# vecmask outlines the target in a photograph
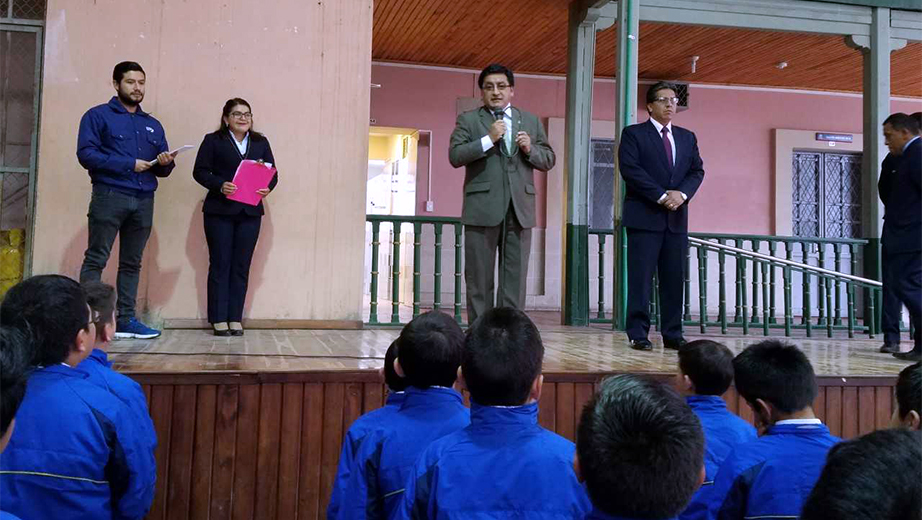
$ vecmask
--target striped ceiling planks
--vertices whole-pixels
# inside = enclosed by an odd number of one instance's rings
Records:
[[[563,0],[520,0],[501,2],[489,0],[376,0],[374,8],[373,41],[373,60],[469,68],[479,68],[491,62],[501,62],[522,73],[564,74],[566,70],[567,2]],[[836,36],[645,22],[641,24],[639,76],[644,79],[667,79],[703,83],[745,85],[860,92],[862,88],[862,60],[860,52],[847,47],[842,37]],[[891,77],[893,95],[922,97],[922,42],[913,42],[892,54]],[[615,27],[597,34],[596,75],[603,77],[614,77],[616,36]],[[691,58],[699,55],[696,74],[691,74]],[[788,66],[781,70],[775,65],[785,61]]]

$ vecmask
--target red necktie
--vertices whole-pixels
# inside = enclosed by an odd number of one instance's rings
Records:
[[[669,131],[667,127],[663,127],[661,133],[662,131],[662,139],[668,163],[670,167],[673,167],[673,158],[672,147],[670,142],[668,136]]]

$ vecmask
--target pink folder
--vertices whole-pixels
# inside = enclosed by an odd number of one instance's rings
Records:
[[[255,190],[267,188],[277,170],[270,165],[251,160],[243,160],[239,165],[232,182],[238,187],[234,194],[227,196],[228,199],[237,201],[248,205],[257,206],[262,198]]]

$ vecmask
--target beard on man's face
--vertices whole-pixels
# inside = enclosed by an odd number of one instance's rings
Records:
[[[132,98],[131,92],[126,92],[119,88],[118,92],[118,96],[121,102],[128,106],[136,106],[140,104],[144,97],[143,93],[136,95]]]

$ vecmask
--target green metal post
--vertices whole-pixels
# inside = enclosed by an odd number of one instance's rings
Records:
[[[760,273],[758,264],[753,260],[752,281],[752,312],[751,321],[754,325],[759,323],[759,300],[760,288],[759,275]],[[759,252],[760,243],[758,240],[751,240],[751,247],[753,252]]]
[[[370,308],[369,323],[374,324],[378,323],[377,309],[378,307],[378,293],[379,263],[378,259],[380,242],[379,236],[380,230],[380,223],[377,221],[372,221],[372,242],[371,265],[370,300]]]
[[[399,220],[393,220],[393,238],[392,269],[392,309],[391,324],[400,324],[399,310],[400,270],[400,230],[402,222]]]
[[[792,334],[793,317],[792,302],[792,277],[791,268],[787,266],[783,267],[784,289],[784,314],[785,336],[789,338]]]
[[[743,286],[745,282],[744,266],[742,265],[738,254],[734,254],[736,271],[736,278],[735,283],[736,297],[734,322],[738,322],[743,321],[742,303],[744,291]],[[739,249],[743,248],[741,239],[734,239],[734,246]]]
[[[413,287],[413,318],[419,316],[420,312],[421,286],[421,244],[422,222],[414,222],[414,248],[413,252],[414,256]]]
[[[770,324],[777,324],[776,313],[776,273],[777,269],[773,266],[770,266]],[[769,246],[769,253],[774,259],[776,256],[777,242],[773,240],[768,242]]]
[[[441,271],[442,261],[442,223],[438,222],[434,224],[435,246],[434,259],[434,281],[433,279],[434,292],[433,309],[437,311],[441,310],[441,279],[442,275]]]
[[[597,235],[598,237],[598,302],[597,319],[605,319],[605,303],[604,299],[605,291],[605,255],[606,235],[601,233]]]
[[[699,293],[699,313],[700,333],[705,334],[707,330],[707,251],[705,247],[697,246],[698,253]]]
[[[728,330],[727,317],[726,286],[726,252],[721,248],[718,252],[719,274],[719,317],[722,334],[727,334]],[[720,239],[717,243],[725,244],[726,240]]]
[[[835,284],[835,302],[834,325],[838,326],[841,325],[841,291],[842,281],[837,280]],[[837,243],[833,244],[835,268],[836,272],[842,272],[841,257],[841,244]]]
[[[762,271],[762,282],[761,280],[763,299],[763,314],[762,318],[763,330],[763,336],[770,336],[769,308],[768,306],[769,292],[768,274],[769,266],[769,262],[761,261]]]
[[[454,223],[455,245],[455,271],[454,275],[455,279],[454,288],[454,317],[459,324],[462,323],[461,307],[462,267],[462,223]]]

